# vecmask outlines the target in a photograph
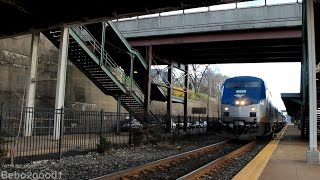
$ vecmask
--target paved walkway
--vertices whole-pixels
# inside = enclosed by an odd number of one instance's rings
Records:
[[[320,180],[320,164],[310,164],[306,162],[306,153],[308,149],[308,143],[309,143],[307,139],[301,139],[300,132],[297,127],[293,125],[289,125],[286,130],[283,137],[278,144],[277,148],[274,151],[263,171],[258,179],[261,180]],[[318,151],[320,147],[318,140]]]

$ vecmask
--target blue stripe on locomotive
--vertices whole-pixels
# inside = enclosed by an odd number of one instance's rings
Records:
[[[246,90],[246,93],[242,93],[245,95],[240,98],[249,100],[249,103],[247,100],[247,105],[253,104],[257,104],[262,100],[266,98],[266,89],[265,84],[263,80],[259,78],[250,76],[238,76],[240,77],[236,77],[230,78],[226,80],[225,81],[223,85],[223,93],[221,99],[221,103],[224,104],[234,105],[235,101],[239,98],[234,95],[240,93],[236,93],[236,90]],[[260,84],[260,89],[258,94],[257,92],[257,88],[247,87],[242,87],[244,86],[233,88],[227,88],[225,85],[228,83],[242,83],[245,82],[259,82]]]

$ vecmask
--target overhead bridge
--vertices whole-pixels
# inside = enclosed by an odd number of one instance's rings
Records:
[[[133,47],[153,46],[154,53],[158,56],[177,60],[187,64],[248,63],[271,62],[301,62],[302,12],[302,3],[294,3],[292,4],[286,4],[270,6],[265,6],[214,11],[209,11],[194,13],[185,13],[168,16],[162,16],[147,18],[139,18],[131,20],[122,21],[120,20],[115,23],[117,27]]]
[[[152,46],[154,56],[164,61],[168,59],[176,61],[178,63],[197,64],[253,63],[276,62],[302,62],[302,4],[297,2],[295,3],[243,8],[239,8],[224,10],[208,11],[193,13],[183,13],[167,16],[146,17],[127,20],[118,20],[115,24],[131,45],[138,49],[143,49],[148,46]],[[294,94],[282,94],[282,98],[289,114],[297,118],[301,116],[302,95],[299,93]]]
[[[82,1],[72,0],[64,1],[66,0],[43,1],[27,0],[23,1],[19,0],[0,0],[0,11],[2,15],[0,21],[3,28],[0,29],[0,38],[10,37],[44,31],[50,29],[58,28],[64,25],[74,25],[78,24],[100,22],[120,18],[130,17],[130,16],[161,12],[180,9],[184,9],[198,7],[227,3],[245,1],[249,0],[170,0],[152,1],[138,0],[130,1],[122,0],[112,1],[86,0]]]
[[[282,28],[292,28],[301,27],[302,21],[302,3],[294,3],[292,4],[286,4],[267,6],[263,6],[243,8],[239,8],[224,10],[216,10],[192,13],[182,13],[174,15],[162,16],[158,15],[157,17],[133,18],[130,20],[119,20],[115,23],[117,27],[126,38],[136,38],[143,39],[143,37],[162,36],[196,33],[201,33],[225,31],[253,30],[275,28],[275,29]]]

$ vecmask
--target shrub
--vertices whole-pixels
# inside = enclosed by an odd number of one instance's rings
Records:
[[[101,136],[100,137],[100,142],[101,143],[97,144],[97,152],[99,153],[103,153],[107,151],[110,151],[112,146],[111,147],[111,142],[106,140],[106,138]]]
[[[6,153],[0,146],[0,165],[2,161],[3,156],[4,157]]]
[[[176,97],[184,97],[184,92],[182,91],[184,91],[182,87],[176,86],[173,87],[172,95]],[[166,94],[167,92],[167,88],[166,87],[162,87],[162,89]],[[190,90],[189,91],[190,93]]]
[[[173,96],[180,97],[184,97],[184,95],[183,88],[175,86],[173,90]]]
[[[195,94],[192,90],[188,90],[188,97],[189,99],[193,99],[194,101],[195,97]]]
[[[158,145],[156,144],[160,142],[163,140],[163,135],[161,133],[162,129],[161,131],[161,128],[155,127],[156,128],[151,128],[149,131],[149,132],[152,137],[152,138],[149,139],[149,142],[154,145]]]
[[[136,129],[132,129],[132,141],[135,147],[136,146],[140,146],[142,144],[143,140],[144,137],[143,132],[140,128],[134,128]]]
[[[5,157],[6,153],[4,149],[3,148],[2,150],[3,146],[5,140],[4,137],[6,136],[6,132],[2,131],[0,131],[0,160],[4,155]]]
[[[170,140],[171,144],[176,144],[179,140],[179,136],[177,132],[175,131],[173,131],[171,135],[171,139]]]

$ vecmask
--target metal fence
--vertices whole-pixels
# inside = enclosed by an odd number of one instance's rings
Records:
[[[106,137],[107,140],[110,141],[115,148],[129,144],[129,136],[128,132],[122,132],[120,126],[122,122],[127,120],[130,114],[119,114],[100,111],[80,111],[57,109],[39,109],[29,108],[21,109],[2,107],[0,110],[0,123],[1,139],[3,139],[2,146],[6,153],[8,158],[14,157],[17,160],[31,160],[47,158],[60,158],[66,155],[84,153],[90,151],[95,150],[100,140],[100,136]],[[58,128],[60,129],[58,139],[54,135],[54,120],[62,117],[60,126]]]
[[[30,161],[42,159],[58,159],[65,156],[80,154],[95,150],[100,140],[100,137],[104,137],[111,142],[113,148],[118,148],[130,145],[131,141],[131,129],[147,127],[145,132],[148,133],[148,128],[159,127],[165,135],[169,135],[173,132],[177,132],[182,135],[187,134],[202,134],[210,132],[210,124],[214,119],[206,117],[198,117],[192,116],[188,117],[186,132],[182,129],[184,117],[177,116],[169,118],[166,116],[157,116],[165,124],[152,124],[144,122],[139,119],[131,118],[130,114],[124,113],[114,113],[99,111],[79,111],[64,109],[41,109],[27,108],[21,109],[5,107],[0,107],[0,129],[2,142],[0,146],[6,153],[6,157],[9,159],[13,157],[15,161]],[[61,124],[54,124],[60,118]],[[208,122],[205,126],[204,127],[204,122]],[[172,123],[169,122],[170,118]]]

